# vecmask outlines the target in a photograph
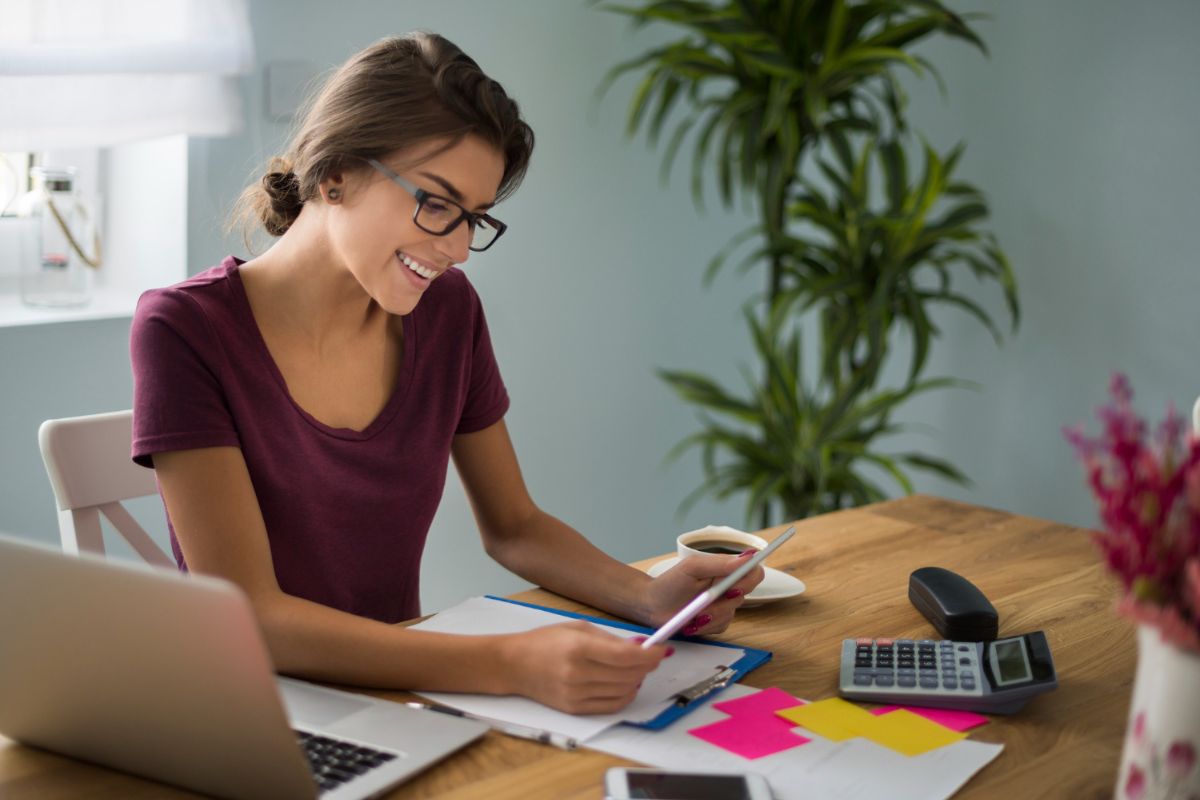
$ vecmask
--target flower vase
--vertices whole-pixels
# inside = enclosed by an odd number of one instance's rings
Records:
[[[1141,623],[1138,627],[1138,662],[1115,796],[1121,800],[1156,800],[1161,799],[1200,800],[1200,656],[1164,641],[1157,627]]]

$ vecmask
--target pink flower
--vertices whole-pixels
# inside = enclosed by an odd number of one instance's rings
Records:
[[[1200,633],[1195,629],[1194,624],[1185,619],[1175,606],[1161,606],[1151,602],[1143,602],[1132,595],[1127,595],[1116,604],[1119,613],[1130,618],[1139,623],[1157,628],[1161,639],[1168,644],[1184,650],[1200,652]]]
[[[1170,745],[1166,758],[1166,764],[1168,772],[1173,778],[1178,779],[1186,777],[1192,770],[1196,762],[1196,751],[1194,746],[1189,742],[1182,740],[1177,740]]]
[[[1171,406],[1152,436],[1148,424],[1133,411],[1133,389],[1125,376],[1117,372],[1110,382],[1111,403],[1096,412],[1102,427],[1100,435],[1090,438],[1081,426],[1064,429],[1064,434],[1084,465],[1087,483],[1097,502],[1102,529],[1093,536],[1108,570],[1121,580],[1127,596],[1120,609],[1140,621],[1158,628],[1167,642],[1200,653],[1200,438],[1188,434],[1186,420]]]
[[[1124,788],[1125,796],[1131,800],[1139,800],[1143,797],[1146,787],[1145,774],[1136,764],[1132,765]]]
[[[1200,557],[1192,557],[1188,562],[1185,568],[1185,600],[1195,616],[1200,617]]]

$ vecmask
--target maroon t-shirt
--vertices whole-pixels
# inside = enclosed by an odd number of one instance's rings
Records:
[[[174,286],[145,292],[139,302],[132,325],[131,348],[134,381],[133,460],[150,468],[154,453],[218,446],[238,446],[242,451],[266,526],[276,577],[284,592],[366,617],[393,623],[419,615],[419,567],[425,540],[443,491],[453,436],[486,428],[503,418],[509,400],[495,360],[480,300],[462,272],[452,268],[432,283],[413,312],[403,319],[404,349],[396,391],[377,418],[364,431],[330,428],[304,411],[291,397],[257,327],[239,275],[239,260],[229,256],[219,265]],[[182,570],[187,568],[172,527],[171,545]]]

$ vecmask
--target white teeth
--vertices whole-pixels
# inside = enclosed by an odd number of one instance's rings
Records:
[[[400,260],[414,272],[420,276],[427,279],[434,279],[439,273],[435,270],[424,267],[413,260],[405,254],[397,252]]]

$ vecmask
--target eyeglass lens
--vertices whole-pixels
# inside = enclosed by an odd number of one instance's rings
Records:
[[[417,222],[425,229],[436,234],[444,234],[464,213],[460,207],[449,203],[434,196],[424,196],[418,211]],[[476,217],[472,226],[472,220],[468,219],[465,224],[471,225],[471,236],[470,249],[483,250],[492,243],[498,234],[498,228],[481,217]]]

